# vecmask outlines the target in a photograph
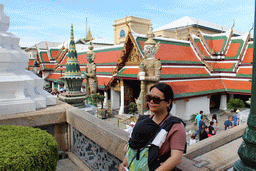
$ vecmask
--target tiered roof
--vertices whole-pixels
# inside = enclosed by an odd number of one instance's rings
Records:
[[[155,37],[154,40],[160,43],[160,47],[155,57],[160,60],[162,64],[161,77],[160,82],[164,82],[171,85],[174,91],[175,97],[177,99],[193,97],[221,93],[231,93],[250,94],[251,88],[252,67],[253,45],[249,40],[250,34],[246,34],[237,37],[233,37],[232,28],[225,33],[210,35],[200,32],[196,34],[190,33],[188,41]],[[118,79],[130,79],[137,80],[137,76],[139,71],[138,67],[141,61],[144,56],[143,52],[144,44],[147,40],[146,36],[137,34],[131,31],[128,34],[125,44],[111,47],[99,48],[94,49],[96,56],[94,61],[98,67],[96,71],[99,87],[99,89],[107,89],[116,84]],[[58,64],[54,71],[45,79],[51,81],[57,81],[61,74],[60,64],[62,67],[62,75],[65,73],[66,55]],[[78,50],[78,59],[82,74],[87,63],[86,56],[87,50]],[[64,49],[50,49],[50,54],[53,56]],[[46,53],[41,53],[42,57],[39,58],[43,61],[47,61]]]

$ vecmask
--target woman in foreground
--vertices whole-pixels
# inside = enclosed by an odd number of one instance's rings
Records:
[[[163,144],[161,145],[157,155],[158,160],[160,160],[160,166],[155,171],[166,171],[175,170],[177,165],[181,162],[184,150],[185,150],[186,138],[185,128],[183,123],[175,123],[172,127],[168,133],[166,138]],[[161,126],[167,119],[171,117],[170,111],[171,111],[173,99],[173,93],[172,89],[168,84],[160,83],[150,88],[150,92],[147,96],[147,102],[150,110],[153,114],[149,116],[155,124]],[[122,163],[119,165],[119,170],[127,171],[126,169],[129,167],[129,163],[127,163],[126,155]],[[142,133],[148,134],[144,129]],[[137,122],[136,126],[139,127],[138,124],[141,122]],[[124,150],[127,151],[127,145]],[[129,147],[131,142],[130,138],[129,143]],[[139,136],[142,137],[144,136]]]

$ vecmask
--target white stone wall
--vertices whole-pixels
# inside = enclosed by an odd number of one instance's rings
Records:
[[[185,103],[184,99],[180,100],[177,100],[176,103],[176,109],[175,116],[179,117],[180,118],[185,119],[186,117],[186,101]]]
[[[184,119],[187,120],[189,120],[191,115],[194,114],[199,113],[201,109],[206,115],[210,114],[210,98],[206,97],[208,96],[204,96],[202,97],[190,98],[189,101],[186,102],[186,114]]]

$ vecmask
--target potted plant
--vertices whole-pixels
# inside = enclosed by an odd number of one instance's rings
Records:
[[[129,109],[129,114],[130,114],[134,115],[131,117],[135,120],[134,121],[136,120],[135,115],[136,114],[138,113],[137,104],[135,102],[131,102],[129,105],[128,111]]]
[[[105,109],[103,108],[103,104],[105,96],[101,94],[97,93],[91,96],[92,102],[92,104],[97,107],[97,116],[102,119],[108,118],[106,117],[107,113],[107,109]],[[98,109],[98,102],[102,103],[101,104],[101,107],[102,108]]]
[[[233,98],[229,100],[227,104],[227,108],[229,109],[233,109],[232,113],[233,112],[236,112],[237,110],[245,107],[245,105],[243,101],[243,100],[236,98],[238,99],[233,99]]]

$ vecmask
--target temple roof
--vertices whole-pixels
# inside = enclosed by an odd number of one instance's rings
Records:
[[[248,40],[248,33],[237,37],[232,37],[232,32],[210,35],[203,33],[201,37],[196,35],[191,36],[192,39],[188,41],[155,37],[154,40],[160,43],[160,47],[155,57],[160,60],[162,64],[161,77],[160,81],[170,84],[173,88],[176,99],[186,98],[227,92],[231,93],[250,94],[251,88],[251,84],[250,80],[252,75],[253,43]],[[144,45],[147,39],[146,36],[137,34],[131,31],[128,36],[125,44],[116,46],[97,48],[94,49],[96,56],[94,61],[97,66],[96,72],[100,90],[106,88],[106,85],[112,85],[113,80],[124,79],[137,80],[139,63],[129,61],[133,52],[138,53],[136,61],[144,57],[143,51]],[[66,54],[60,61],[56,60],[59,65],[54,69],[54,72],[47,76],[46,80],[53,81],[57,81],[61,74],[64,75],[67,61]],[[87,62],[86,58],[88,49],[78,50],[77,56],[82,74],[84,72]],[[46,68],[53,61],[47,62],[47,53],[40,51],[40,59],[45,62],[43,66]],[[50,49],[51,55],[59,53],[61,49]],[[214,53],[210,53],[206,46],[213,48]],[[217,55],[215,52],[222,52]],[[223,52],[226,47],[226,53]],[[63,66],[61,71],[60,65]],[[196,42],[193,45],[192,41]]]
[[[217,32],[221,32],[223,31],[225,32],[229,30],[231,28],[221,26],[221,25],[216,24],[205,21],[191,17],[186,16],[184,17],[169,23],[154,30],[155,33],[155,31],[166,30],[173,30],[181,28],[184,28],[188,26],[195,26],[196,28],[197,24],[199,28],[202,28],[215,31]],[[234,34],[237,35],[242,35],[246,33],[238,30],[234,30]]]
[[[55,47],[61,44],[61,42],[55,42],[44,41],[40,42],[34,45],[29,47],[26,49],[24,50],[27,51],[31,49],[36,49],[36,47],[40,49],[47,49],[47,44],[49,48],[50,47]]]

